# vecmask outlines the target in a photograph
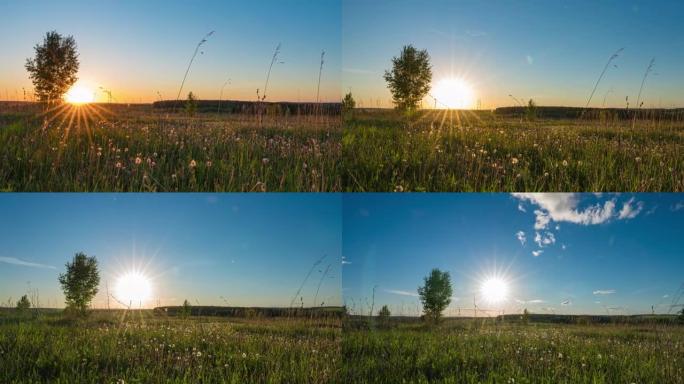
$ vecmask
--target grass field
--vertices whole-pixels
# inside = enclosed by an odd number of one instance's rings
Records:
[[[354,116],[346,118],[343,138],[344,186],[345,191],[507,191],[573,192],[588,191],[684,191],[684,122],[669,120],[637,120],[633,128],[631,120],[581,120],[577,119],[528,121],[517,118],[504,118],[488,112],[425,111],[408,120],[392,111],[371,111],[354,111]]]
[[[0,382],[5,383],[232,383],[325,383],[334,381],[339,372],[340,354],[340,334],[339,319],[277,318],[252,319],[192,316],[186,319],[166,316],[143,310],[130,312],[124,317],[124,311],[96,312],[85,320],[69,320],[56,311],[29,318],[8,310],[0,315]]]
[[[0,191],[201,191],[205,192],[240,191],[338,191],[342,190],[340,117],[287,116],[267,117],[262,124],[252,115],[205,114],[190,118],[182,114],[168,116],[144,106],[129,110],[122,107],[108,114],[104,105],[102,116],[79,121],[77,116],[69,127],[70,117],[63,121],[64,116],[50,120],[35,113],[24,113],[0,110]]]
[[[620,325],[500,324],[473,325],[471,321],[448,321],[437,327],[428,327],[419,323],[399,324],[389,329],[361,330],[345,330],[342,343],[343,364],[342,371],[345,382],[364,383],[581,383],[684,383],[684,326]]]

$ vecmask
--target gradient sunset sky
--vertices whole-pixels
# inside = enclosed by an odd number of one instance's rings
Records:
[[[391,68],[391,58],[398,55],[402,46],[411,44],[420,49],[427,49],[432,58],[434,83],[446,77],[463,77],[474,89],[474,104],[480,99],[482,108],[516,105],[510,94],[523,101],[532,98],[541,105],[584,106],[598,77],[610,56],[621,47],[625,50],[609,69],[594,96],[591,107],[607,106],[624,108],[626,95],[635,106],[643,75],[651,59],[655,57],[655,67],[646,82],[642,96],[645,107],[684,107],[684,23],[680,22],[684,11],[684,2],[673,0],[610,0],[606,1],[514,0],[510,1],[442,0],[345,0],[342,5],[343,89],[352,91],[360,105],[367,107],[390,106],[391,96],[382,77],[385,70]],[[425,98],[424,107],[433,106],[431,99]]]
[[[232,83],[226,87],[223,97],[227,99],[255,100],[257,87],[263,89],[271,56],[278,43],[282,43],[280,59],[285,63],[274,66],[268,92],[268,101],[315,101],[321,50],[326,52],[321,87],[321,101],[340,101],[341,51],[341,4],[340,0],[186,1],[89,1],[81,0],[47,1],[31,0],[26,1],[3,1],[0,5],[0,45],[2,52],[0,63],[0,99],[23,100],[23,86],[29,93],[33,86],[24,67],[25,59],[34,55],[33,47],[42,40],[47,31],[55,30],[64,35],[73,35],[78,45],[81,63],[79,77],[84,84],[96,90],[101,86],[112,91],[115,98],[122,102],[155,101],[159,91],[164,99],[175,99],[184,73],[197,43],[210,31],[215,31],[196,58],[183,91],[183,98],[190,90],[203,99],[218,99],[222,86],[229,77]],[[106,101],[105,95],[98,91],[97,100]]]
[[[459,193],[455,194],[345,194],[343,198],[343,295],[345,304],[366,315],[376,286],[375,309],[387,304],[394,314],[416,315],[420,311],[417,289],[433,267],[451,272],[454,299],[445,313],[449,315],[473,315],[473,298],[481,310],[488,309],[488,314],[519,313],[525,308],[534,313],[579,314],[634,314],[651,313],[652,304],[656,313],[667,313],[675,293],[684,282],[684,244],[681,240],[684,226],[684,199],[678,194],[515,194]],[[508,282],[509,293],[505,302],[488,303],[481,293],[482,282],[495,275]]]
[[[142,271],[151,281],[152,290],[151,299],[142,306],[179,305],[186,299],[194,305],[288,306],[314,263],[325,256],[306,282],[301,293],[305,306],[312,306],[319,283],[318,304],[339,305],[341,301],[341,196],[333,194],[91,194],[4,194],[0,200],[0,215],[4,218],[0,233],[0,298],[4,304],[10,297],[15,301],[30,290],[38,290],[42,306],[63,307],[65,302],[57,278],[77,251],[98,257],[101,274],[100,292],[93,301],[95,308],[105,307],[107,284],[113,295],[119,278],[132,270]],[[113,299],[109,305],[117,307]],[[298,297],[295,305],[301,305]]]

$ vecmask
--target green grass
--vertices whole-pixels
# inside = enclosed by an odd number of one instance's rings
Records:
[[[103,119],[91,117],[87,125],[75,119],[70,128],[68,118],[63,124],[60,117],[47,124],[34,114],[21,116],[0,112],[0,190],[7,191],[194,191],[206,192],[239,191],[341,191],[341,131],[339,117],[314,119],[310,117],[290,117],[268,118],[261,127],[252,116],[234,115],[220,117],[209,115],[190,119],[180,115],[167,118],[148,110],[120,111],[115,114],[105,114]]]
[[[484,325],[477,328],[466,322],[449,322],[435,328],[414,324],[402,324],[395,328],[374,330],[344,330],[342,344],[343,363],[342,376],[346,382],[361,383],[562,383],[684,383],[684,326],[615,325]]]
[[[345,120],[343,137],[344,187],[345,191],[508,191],[572,192],[601,191],[684,191],[684,121],[638,121],[633,128],[630,121],[543,120],[530,122],[499,117],[489,112],[422,112],[408,121],[392,111],[360,111]]]
[[[328,383],[339,375],[340,351],[340,336],[339,319],[231,319],[210,317],[181,319],[155,315],[150,311],[133,311],[126,320],[121,318],[122,312],[99,312],[82,321],[67,320],[58,311],[35,318],[21,318],[11,312],[0,315],[0,383],[269,383]]]

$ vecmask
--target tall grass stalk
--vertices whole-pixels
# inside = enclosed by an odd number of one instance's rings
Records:
[[[176,100],[174,104],[173,111],[174,113],[181,94],[190,69],[193,62],[201,46],[205,44],[208,38],[213,35],[215,31],[212,31],[206,34],[200,41],[197,45],[190,60],[179,89]]]

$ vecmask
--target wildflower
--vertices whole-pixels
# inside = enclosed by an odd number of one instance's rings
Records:
[[[140,165],[142,162],[142,161],[141,157],[137,156],[135,159],[135,163],[136,165]]]
[[[268,165],[269,161],[269,158],[262,158],[262,164],[264,165]]]
[[[212,161],[208,160],[206,162],[206,167],[210,168],[212,165]]]
[[[119,169],[122,167],[122,163],[119,161],[117,161],[115,165],[116,168]]]
[[[403,186],[401,185],[397,185],[394,190],[394,192],[403,192],[404,190]]]
[[[191,160],[189,165],[191,169],[192,168],[195,168],[196,166],[197,165],[195,160],[193,160],[195,159]]]
[[[243,358],[246,358],[247,357],[246,353],[243,352],[242,355]]]
[[[566,167],[568,166],[568,162],[567,160],[563,160],[562,164],[565,168]]]
[[[511,160],[511,161],[513,165],[518,164],[519,161],[518,158],[514,157]]]
[[[635,157],[635,161],[637,162],[641,162],[642,158],[640,157]]]

